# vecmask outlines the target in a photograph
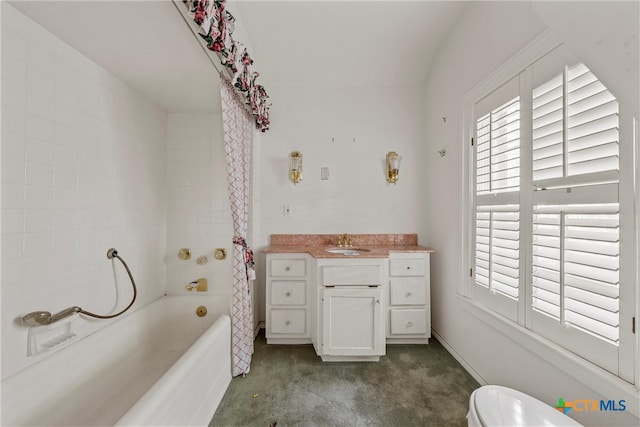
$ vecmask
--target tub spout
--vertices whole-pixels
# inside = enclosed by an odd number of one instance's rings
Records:
[[[208,290],[208,286],[207,279],[205,278],[200,278],[195,281],[190,282],[189,284],[185,285],[185,289],[188,291],[193,291],[194,289],[198,292],[203,292]]]

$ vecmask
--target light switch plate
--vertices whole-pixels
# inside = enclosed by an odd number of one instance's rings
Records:
[[[328,180],[329,178],[329,168],[327,167],[322,167],[321,170],[321,180]]]

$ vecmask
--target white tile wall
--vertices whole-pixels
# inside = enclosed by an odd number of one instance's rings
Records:
[[[228,196],[224,146],[222,132],[221,114],[177,114],[169,114],[168,123],[167,200],[167,294],[182,294],[186,292],[184,286],[192,281],[202,277],[208,279],[209,293],[231,293],[233,227]],[[178,259],[179,248],[190,248],[192,252],[192,259],[187,261]],[[227,250],[227,259],[222,261],[214,259],[214,248],[223,248]],[[202,255],[209,259],[205,265],[198,265],[195,260]]]
[[[74,304],[98,313],[120,310],[129,302],[131,287],[124,269],[116,263],[119,290],[114,283],[112,264],[106,257],[107,250],[114,246],[130,266],[139,287],[137,308],[161,296],[165,291],[166,221],[167,185],[166,143],[167,114],[138,95],[135,91],[7,4],[2,1],[2,68],[1,211],[2,378],[47,355],[26,357],[27,329],[15,321],[32,310],[58,311]],[[213,207],[213,196],[206,200],[206,186],[195,185],[200,180],[217,173],[199,164],[199,169],[188,168],[179,174],[185,187],[191,190],[186,211],[198,220],[197,224],[213,224],[213,210],[201,217],[193,206]],[[198,225],[184,227],[184,234],[196,240],[176,239],[171,244],[189,244],[200,250],[205,247]],[[213,131],[203,123],[194,137],[197,142],[190,153],[201,159],[201,149],[211,156],[211,148],[200,148],[202,133]],[[109,323],[84,321],[76,332],[82,335]],[[212,241],[223,241],[208,229]],[[184,276],[196,278],[200,272]]]

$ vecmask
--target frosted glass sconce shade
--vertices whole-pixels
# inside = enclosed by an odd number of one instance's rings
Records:
[[[386,178],[388,183],[396,183],[398,179],[399,175],[399,170],[400,158],[397,153],[392,151],[387,153],[386,158],[386,168],[387,174]]]
[[[301,152],[295,151],[290,154],[290,166],[289,177],[291,181],[295,184],[299,183],[302,178],[302,157]]]

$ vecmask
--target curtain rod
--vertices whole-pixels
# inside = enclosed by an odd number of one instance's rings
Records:
[[[205,53],[205,54],[216,70],[221,77],[225,77],[228,81],[232,81],[232,76],[227,68],[222,67],[222,65],[217,53],[211,51],[206,47],[205,40],[199,35],[197,25],[188,14],[188,9],[181,5],[182,0],[172,0],[172,3],[179,12],[191,31],[192,35],[197,39],[199,45]]]

